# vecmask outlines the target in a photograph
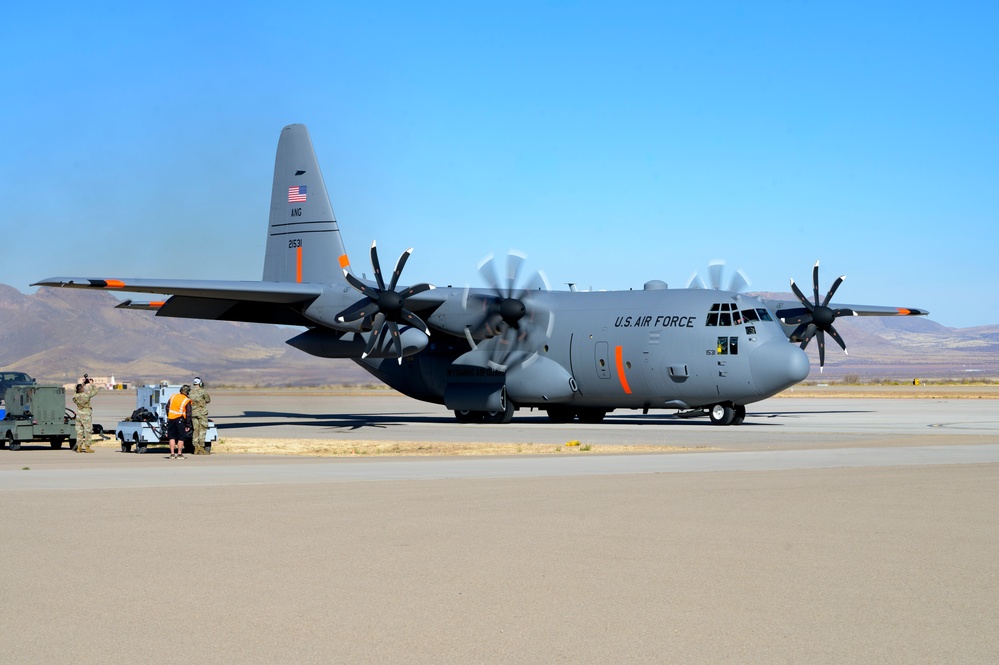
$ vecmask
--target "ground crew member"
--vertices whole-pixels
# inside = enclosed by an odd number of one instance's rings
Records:
[[[191,430],[191,418],[192,410],[191,401],[188,396],[191,390],[190,386],[185,384],[181,387],[180,392],[171,396],[168,402],[168,409],[167,432],[169,439],[169,445],[170,453],[168,458],[184,459],[184,447],[186,436]]]
[[[76,453],[94,453],[91,447],[92,435],[92,408],[90,404],[91,398],[97,394],[98,389],[90,378],[85,373],[83,383],[76,385],[76,393],[72,399],[76,407],[76,432],[77,442]]]
[[[208,428],[208,412],[207,405],[212,400],[199,376],[193,379],[193,386],[189,394],[192,404],[193,438],[194,455],[211,454],[206,446],[206,436]]]

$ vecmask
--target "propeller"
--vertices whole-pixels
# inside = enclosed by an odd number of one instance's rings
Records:
[[[711,288],[717,290],[723,290],[740,293],[750,286],[751,282],[743,270],[739,269],[733,273],[723,287],[725,260],[716,259],[709,262],[708,269]],[[703,289],[707,288],[704,281],[699,274],[695,271],[688,280],[686,288],[694,288]]]
[[[512,250],[507,256],[505,277],[501,279],[492,254],[479,263],[478,270],[491,289],[492,294],[473,294],[466,288],[463,304],[468,312],[481,312],[479,323],[465,327],[465,335],[472,348],[487,353],[487,365],[493,369],[503,371],[516,364],[525,364],[532,360],[551,333],[555,317],[539,296],[551,289],[545,274],[538,271],[521,283],[520,274],[527,256]]]
[[[388,342],[396,347],[397,359],[401,363],[403,352],[399,324],[408,325],[420,329],[426,336],[430,334],[427,325],[411,311],[406,308],[406,301],[413,296],[436,287],[426,283],[421,283],[410,287],[400,292],[396,291],[399,278],[405,264],[414,248],[408,248],[399,258],[387,288],[384,282],[377,254],[376,244],[373,240],[370,251],[372,264],[377,284],[377,289],[365,283],[344,268],[343,272],[347,281],[365,297],[339,313],[336,318],[343,323],[364,320],[361,326],[370,327],[371,334],[361,358],[365,358],[383,343],[386,334],[392,339]]]
[[[820,367],[820,373],[824,367],[825,349],[825,334],[828,333],[847,354],[847,346],[832,324],[838,316],[857,314],[848,308],[833,309],[828,306],[834,294],[845,279],[845,275],[838,277],[828,291],[824,299],[820,302],[819,289],[819,261],[816,262],[813,268],[813,280],[814,302],[810,302],[791,278],[790,283],[792,290],[808,311],[803,314],[783,319],[788,324],[798,324],[790,336],[794,341],[801,340],[800,346],[803,350],[813,337],[817,337]]]

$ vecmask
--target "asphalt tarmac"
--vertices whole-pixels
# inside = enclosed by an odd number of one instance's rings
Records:
[[[746,425],[723,428],[666,414],[614,413],[601,425],[551,425],[540,414],[522,414],[509,425],[457,425],[442,408],[388,395],[213,394],[212,414],[223,437],[510,442],[558,446],[571,439],[602,446],[631,442],[684,450],[651,454],[341,459],[229,454],[173,460],[101,448],[92,456],[33,446],[0,453],[0,596],[4,610],[0,661],[13,663],[336,662],[584,662],[995,663],[999,658],[999,406],[996,400],[773,399],[750,407]],[[111,425],[134,408],[133,396],[95,398],[95,422]]]

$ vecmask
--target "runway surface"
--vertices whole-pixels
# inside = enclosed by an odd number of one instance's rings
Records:
[[[522,457],[333,459],[222,455],[177,461],[103,448],[91,456],[36,447],[0,452],[0,555],[5,563],[0,590],[6,611],[0,647],[3,662],[360,662],[995,662],[999,657],[999,402],[992,400],[863,400],[773,399],[751,407],[745,426],[724,428],[667,415],[613,414],[601,425],[552,425],[537,413],[500,426],[456,425],[444,409],[397,397],[217,393],[211,410],[223,436],[438,441],[471,440],[559,446],[570,438],[603,446],[629,442],[685,448],[684,452],[587,456],[583,453]],[[104,396],[94,421],[111,425],[135,406],[121,396]]]

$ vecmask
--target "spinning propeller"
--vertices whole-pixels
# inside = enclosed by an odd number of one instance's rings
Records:
[[[723,281],[725,264],[724,260],[717,259],[709,262],[708,266],[710,287],[715,290],[724,290],[739,293],[743,292],[751,283],[748,277],[741,268],[732,274],[727,283],[723,287]],[[687,282],[687,288],[696,288],[703,289],[707,288],[704,281],[695,270]]]
[[[521,269],[526,258],[523,254],[511,251],[507,256],[505,280],[501,281],[492,254],[479,263],[478,270],[493,292],[489,295],[465,293],[463,305],[469,313],[482,313],[479,323],[465,327],[465,335],[471,346],[487,355],[487,366],[502,372],[516,364],[524,364],[531,360],[551,334],[554,318],[552,311],[543,303],[543,296],[550,288],[547,278],[538,270],[524,282],[519,281]]]
[[[805,348],[813,336],[817,337],[820,367],[820,373],[824,367],[825,349],[825,332],[829,334],[844,351],[848,353],[845,343],[832,324],[837,317],[844,315],[857,315],[849,308],[833,309],[828,306],[834,294],[846,277],[842,275],[836,279],[821,303],[819,299],[819,262],[816,260],[813,271],[814,302],[810,302],[791,278],[790,283],[792,290],[808,311],[803,314],[789,317],[783,320],[788,324],[798,324],[790,336],[793,341],[800,341],[800,348]]]
[[[409,248],[400,256],[387,289],[382,276],[374,240],[371,246],[371,260],[378,288],[367,285],[344,268],[344,274],[348,282],[366,297],[336,315],[338,320],[345,323],[364,319],[364,327],[370,326],[371,334],[361,358],[366,357],[382,344],[387,330],[391,338],[389,343],[395,346],[397,353],[397,359],[401,363],[404,348],[399,338],[400,333],[399,324],[409,325],[419,329],[429,337],[429,329],[423,321],[406,307],[406,301],[415,295],[434,288],[431,284],[423,283],[412,286],[401,292],[395,292],[403,268],[413,249]]]

